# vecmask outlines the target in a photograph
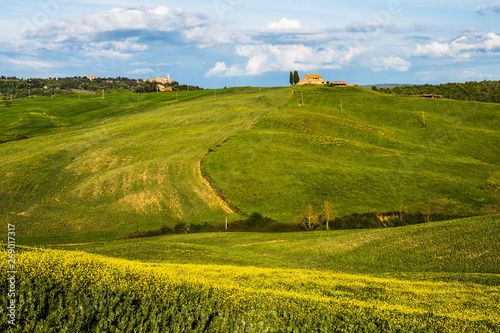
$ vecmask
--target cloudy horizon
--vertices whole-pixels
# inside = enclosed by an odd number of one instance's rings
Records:
[[[387,0],[343,3],[320,0],[279,2],[234,0],[186,1],[181,4],[171,1],[129,1],[29,0],[21,3],[1,4],[0,25],[1,30],[0,75],[24,77],[58,77],[92,75],[107,77],[149,78],[169,75],[180,83],[210,88],[239,85],[266,86],[287,86],[289,70],[298,70],[301,76],[310,73],[320,74],[327,80],[341,80],[359,84],[392,83],[435,83],[492,80],[500,80],[500,70],[497,64],[500,57],[500,1],[463,1],[459,4],[448,0],[420,1]]]

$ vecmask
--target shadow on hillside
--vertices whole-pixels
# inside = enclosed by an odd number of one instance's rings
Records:
[[[189,225],[182,221],[178,221],[173,228],[164,225],[158,230],[133,233],[124,238],[127,239],[151,237],[173,234],[204,233],[223,232],[254,232],[271,233],[292,232],[322,230],[327,230],[327,226],[326,221],[323,216],[319,215],[315,223],[309,228],[304,228],[303,223],[283,223],[271,218],[263,216],[259,213],[255,212],[249,216],[240,220],[228,222],[226,231],[226,225],[212,225],[207,223],[201,224],[191,224]],[[464,215],[439,213],[435,214],[412,213],[392,211],[394,212],[379,213],[375,212],[367,213],[354,213],[342,217],[338,217],[329,222],[329,230],[369,229],[399,227],[409,225],[433,222],[469,217]]]

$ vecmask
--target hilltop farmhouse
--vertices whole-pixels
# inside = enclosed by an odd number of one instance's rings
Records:
[[[307,74],[309,75],[305,75],[302,81],[298,82],[297,85],[315,84],[319,84],[319,85],[327,83],[325,82],[324,82],[321,75],[315,74]]]
[[[297,83],[297,85],[328,85],[336,87],[356,86],[358,85],[353,84],[349,84],[348,85],[346,81],[324,81],[321,75],[315,74],[309,74],[304,76],[303,80]]]

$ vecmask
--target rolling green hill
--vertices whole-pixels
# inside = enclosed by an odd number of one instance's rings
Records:
[[[283,221],[292,222],[311,202],[316,212],[320,212],[325,199],[336,205],[339,215],[376,211],[381,212],[397,210],[402,206],[406,210],[420,211],[428,204],[434,213],[445,212],[450,214],[469,215],[499,211],[500,157],[500,104],[394,97],[358,88],[344,88],[304,87],[295,89],[298,93],[286,107],[278,109],[259,121],[249,130],[238,134],[206,159],[203,167],[235,205],[245,212],[256,212]]]
[[[98,119],[113,117],[134,113],[173,103],[186,101],[212,93],[211,91],[198,91],[194,92],[185,92],[162,94],[150,94],[116,93],[106,94],[103,100],[101,94],[91,95],[82,95],[60,96],[53,98],[16,99],[11,107],[6,107],[0,103],[0,142],[8,141],[17,135],[22,134],[28,137],[49,133],[55,129],[68,127]]]
[[[499,104],[394,97],[360,88],[299,87],[291,99],[291,88],[268,88],[262,90],[262,98],[258,88],[221,89],[216,96],[213,91],[181,92],[178,104],[175,94],[142,94],[139,103],[137,94],[106,94],[104,101],[100,96],[69,96],[46,99],[17,100],[12,107],[1,107],[1,133],[5,138],[23,132],[29,139],[1,143],[0,215],[5,222],[20,225],[25,244],[117,239],[135,233],[158,229],[163,225],[173,226],[177,221],[199,224],[223,224],[226,217],[231,221],[242,218],[233,211],[247,213],[257,212],[285,223],[296,223],[298,215],[311,203],[318,214],[325,199],[332,202],[340,215],[378,211],[406,210],[421,211],[428,207],[432,212],[452,216],[464,216],[498,212],[500,202]],[[232,205],[228,206],[201,175],[206,174]]]
[[[148,239],[136,239],[78,245],[54,246],[64,250],[78,250],[113,257],[157,263],[252,266],[267,268],[305,269],[338,271],[346,273],[378,275],[404,273],[414,274],[427,272],[458,273],[464,274],[483,273],[500,274],[500,260],[497,255],[500,251],[500,214],[481,217],[477,217],[392,228],[368,230],[345,230],[285,233],[223,233],[193,234],[157,237]]]
[[[94,95],[78,101],[78,96],[55,98],[51,100],[27,100],[22,102],[36,104],[27,112],[22,103],[2,110],[26,120],[25,124],[36,123],[32,138],[0,144],[0,173],[5,176],[0,180],[0,213],[4,222],[0,227],[5,232],[7,222],[18,226],[24,242],[38,244],[45,242],[65,242],[72,239],[76,242],[92,239],[116,239],[137,231],[156,229],[163,224],[173,224],[178,220],[195,223],[221,221],[232,213],[201,177],[200,160],[207,151],[235,133],[246,129],[259,118],[285,103],[291,93],[289,88],[263,89],[262,99],[258,89],[251,88],[218,91],[216,101],[213,90],[209,96],[204,92],[183,92],[185,101],[174,103],[175,94],[150,94],[143,96],[139,107],[131,94],[121,95],[108,94],[104,102]],[[14,121],[5,126],[18,130],[31,127],[27,125],[18,127]],[[45,108],[50,110],[31,115],[31,111]],[[58,109],[47,106],[48,102],[59,103]],[[81,117],[87,117],[89,121],[82,121]]]
[[[243,218],[234,207],[245,213],[259,212],[285,223],[297,223],[297,217],[310,202],[318,213],[324,200],[334,203],[339,214],[397,210],[425,210],[446,215],[474,215],[499,212],[500,155],[499,150],[499,104],[394,97],[363,89],[310,87],[261,89],[248,87],[220,91],[184,92],[177,97],[173,94],[142,94],[140,104],[135,94],[106,94],[104,101],[100,96],[70,96],[48,99],[16,100],[12,107],[0,107],[0,133],[7,142],[0,144],[0,229],[2,257],[7,257],[7,224],[15,225],[16,305],[18,329],[12,329],[7,321],[8,260],[0,261],[0,330],[4,331],[237,332],[500,332],[499,251],[500,215],[480,216],[394,228],[283,233],[202,233],[135,239],[120,239],[132,233],[157,229],[163,225],[173,226],[176,222],[222,224],[227,216],[231,222]],[[202,175],[206,174],[232,205],[222,200]],[[29,139],[10,141],[20,133]]]

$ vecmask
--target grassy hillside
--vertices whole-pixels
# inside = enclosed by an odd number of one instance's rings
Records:
[[[262,99],[255,87],[219,91],[215,101],[213,91],[208,95],[204,92],[185,92],[180,103],[173,103],[174,94],[143,94],[139,108],[133,95],[108,94],[104,102],[95,96],[83,96],[80,102],[77,96],[54,98],[50,100],[25,100],[24,103],[40,103],[31,110],[42,110],[32,115],[19,105],[1,110],[14,116],[17,110],[19,119],[27,119],[16,128],[18,122],[4,118],[4,127],[10,130],[32,129],[29,139],[0,144],[1,165],[0,198],[1,231],[5,232],[7,222],[16,225],[25,243],[64,242],[70,241],[79,242],[91,239],[116,239],[137,231],[156,229],[163,224],[173,224],[178,220],[197,223],[221,221],[232,213],[201,177],[199,166],[201,158],[208,150],[239,131],[244,130],[261,117],[285,103],[291,94],[288,88],[264,89]],[[45,103],[55,103],[59,107],[53,108]]]
[[[255,211],[286,222],[295,222],[298,215],[311,203],[316,212],[320,212],[324,199],[334,203],[340,215],[376,211],[381,212],[401,209],[418,211],[429,205],[433,213],[437,212],[462,215],[496,212],[500,211],[500,131],[500,104],[394,97],[360,88],[295,87],[298,93],[285,108],[278,109],[258,122],[248,131],[240,133],[206,159],[204,168],[237,207],[248,213]],[[303,92],[304,106],[300,105]]]
[[[405,272],[489,273],[500,274],[500,262],[498,256],[500,252],[500,214],[491,216],[468,218],[395,228],[368,230],[348,230],[284,233],[220,233],[180,235],[117,241],[112,242],[62,246],[57,248],[83,251],[113,257],[158,263],[231,265],[273,268],[329,270],[358,274],[379,274]]]
[[[23,249],[17,253],[17,269],[23,278],[17,290],[21,296],[17,308],[24,312],[19,321],[21,327],[32,330],[57,329],[120,331],[180,332],[185,331],[253,332],[274,331],[322,332],[327,331],[364,332],[498,332],[500,328],[498,314],[500,301],[499,274],[500,215],[483,218],[474,218],[381,230],[361,231],[340,231],[278,234],[215,234],[168,236],[155,239],[119,241],[100,247],[96,244],[68,248],[92,251],[101,255],[77,251]],[[7,328],[6,320],[1,316],[0,327]],[[7,293],[1,293],[0,302],[4,303]],[[38,302],[25,302],[34,297]]]
[[[290,88],[262,89],[242,88],[213,92],[185,92],[176,103],[172,94],[144,94],[139,105],[136,94],[108,94],[104,101],[98,96],[72,96],[41,100],[16,101],[11,108],[0,108],[2,134],[9,140],[19,132],[29,138],[0,144],[0,218],[1,254],[6,257],[6,224],[16,225],[16,291],[17,331],[224,332],[500,332],[500,259],[500,214],[378,230],[346,230],[288,233],[209,233],[117,240],[134,232],[158,229],[163,223],[171,226],[177,221],[199,224],[241,219],[214,192],[203,177],[200,162],[204,155],[203,169],[236,207],[247,213],[256,211],[291,224],[310,202],[318,213],[324,199],[335,203],[340,214],[392,210],[400,205],[418,210],[429,204],[433,212],[472,214],[498,211],[500,174],[498,105],[392,97],[365,90],[302,87],[305,105],[299,106],[301,93],[290,100]],[[7,260],[0,262],[0,331],[15,332],[7,323]],[[41,248],[19,247],[26,244],[45,246]]]
[[[16,99],[10,107],[0,104],[0,142],[8,141],[17,135],[24,134],[27,138],[47,133],[61,127],[67,127],[87,122],[92,120],[113,117],[138,112],[168,104],[189,100],[214,93],[211,91],[197,91],[193,92],[165,93],[159,94],[115,93],[106,93],[103,100],[101,94],[91,95],[80,95],[60,96],[51,98]]]

